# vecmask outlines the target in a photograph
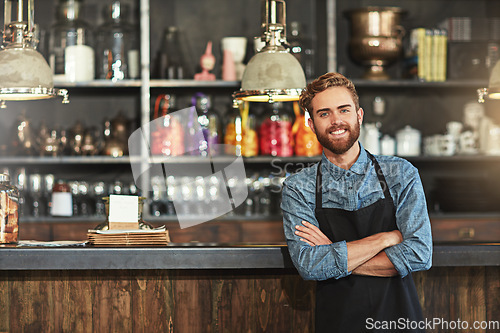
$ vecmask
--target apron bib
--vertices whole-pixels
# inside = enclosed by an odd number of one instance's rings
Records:
[[[423,321],[423,316],[411,274],[403,278],[399,276],[389,277],[377,277],[352,275],[338,279],[330,279],[317,282],[316,303],[316,332],[339,332],[346,333],[369,332],[388,332],[384,329],[377,330],[369,328],[374,326],[375,321],[394,321],[398,323],[406,323],[407,319],[413,321]],[[351,211],[335,208],[322,208],[322,186],[321,161],[318,166],[317,178],[315,215],[322,231],[332,242],[357,240],[378,233],[397,229],[394,204],[381,168],[375,158],[367,152],[374,165],[381,186],[385,197],[368,206],[355,211]],[[424,330],[411,330],[407,329],[406,332],[424,332]],[[394,332],[403,332],[399,327]]]

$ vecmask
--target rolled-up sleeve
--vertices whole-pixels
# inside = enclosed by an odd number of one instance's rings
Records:
[[[396,212],[396,222],[399,230],[402,234],[403,238],[403,242],[394,246],[385,249],[385,252],[402,278],[412,272],[426,270],[430,268],[432,264],[432,240],[431,227],[426,204],[424,190],[416,168],[412,167],[406,170],[404,179],[409,179],[408,183],[403,184],[403,188],[397,201]]]
[[[345,241],[337,242],[327,245],[311,246],[300,239],[295,233],[297,225],[302,225],[301,221],[306,221],[318,226],[313,207],[306,200],[304,196],[285,182],[282,193],[282,204],[284,233],[286,238],[289,252],[293,262],[300,275],[306,280],[325,280],[331,278],[339,279],[350,274],[347,268],[347,246]]]

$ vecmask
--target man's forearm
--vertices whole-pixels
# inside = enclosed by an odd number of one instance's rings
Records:
[[[353,274],[358,275],[362,275],[382,277],[389,277],[398,275],[398,273],[391,261],[389,259],[384,251],[381,251],[375,256],[359,266],[351,272]]]
[[[372,235],[359,240],[348,242],[347,243],[348,271],[352,271],[373,258],[383,250],[388,247],[398,244],[402,241],[401,234],[397,231],[392,231],[390,232],[384,232]]]

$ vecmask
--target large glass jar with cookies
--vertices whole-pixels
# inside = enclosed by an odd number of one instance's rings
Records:
[[[18,188],[10,184],[10,177],[6,174],[0,174],[0,244],[18,243],[18,228],[19,224],[18,215],[19,193]]]

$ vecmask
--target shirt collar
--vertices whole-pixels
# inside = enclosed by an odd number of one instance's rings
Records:
[[[323,151],[322,156],[322,172],[329,174],[336,180],[337,180],[344,176],[347,172],[351,172],[360,175],[364,175],[370,163],[370,160],[366,151],[361,143],[359,141],[360,149],[360,154],[358,158],[354,164],[353,164],[349,170],[344,169],[339,167],[328,160]]]

